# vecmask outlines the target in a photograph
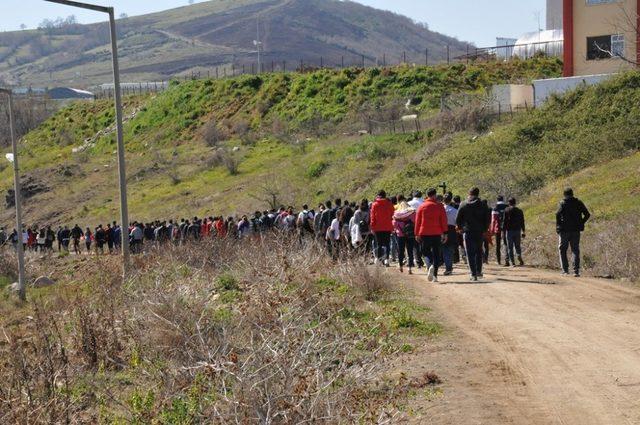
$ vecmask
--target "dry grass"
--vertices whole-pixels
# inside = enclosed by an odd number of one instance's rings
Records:
[[[395,350],[389,348],[390,331],[370,313],[357,310],[369,299],[376,299],[384,289],[384,278],[368,271],[363,261],[349,258],[337,265],[312,244],[301,247],[295,238],[290,241],[259,239],[240,245],[226,241],[207,242],[189,247],[167,246],[135,258],[136,275],[122,283],[116,261],[104,258],[77,272],[75,284],[58,288],[49,297],[33,303],[29,316],[2,326],[0,349],[0,417],[1,423],[119,422],[144,423],[319,423],[390,422],[399,415],[393,401],[409,392],[398,386],[378,384],[387,356]]]

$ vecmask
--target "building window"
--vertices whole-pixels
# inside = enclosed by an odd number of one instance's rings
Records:
[[[593,5],[604,4],[613,3],[619,0],[586,0],[587,5]]]
[[[617,34],[613,35],[590,37],[587,38],[587,60],[591,60],[608,59],[614,57],[623,57],[625,48],[624,35]]]

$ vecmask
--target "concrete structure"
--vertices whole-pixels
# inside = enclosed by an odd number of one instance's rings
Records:
[[[563,0],[547,0],[546,7],[546,30],[561,30],[563,27]]]
[[[638,63],[640,41],[639,22],[640,0],[563,0],[564,54],[564,77],[614,73],[635,67],[633,63]]]
[[[534,103],[534,93],[533,86],[529,85],[503,84],[505,85],[495,85],[492,87],[490,95],[492,106],[495,112],[505,112],[511,109],[526,108],[532,107]]]
[[[496,39],[496,57],[500,59],[511,59],[513,56],[514,45],[517,43],[517,39],[514,38],[498,37]]]
[[[56,100],[73,100],[78,99],[91,100],[95,98],[94,93],[87,91],[73,88],[63,87],[58,87],[47,90],[47,95],[49,99]]]
[[[546,102],[548,98],[555,94],[560,95],[566,92],[574,89],[581,85],[593,85],[598,84],[612,77],[612,74],[599,74],[601,75],[596,75],[562,78],[558,78],[539,80],[534,80],[532,89],[535,105],[537,107],[541,106]]]

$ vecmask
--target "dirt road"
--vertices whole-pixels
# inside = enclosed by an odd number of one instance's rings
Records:
[[[612,424],[640,424],[640,290],[618,283],[595,279],[562,277],[555,273],[527,268],[505,269],[489,268],[482,283],[471,285],[462,269],[457,271],[457,276],[441,279],[446,285],[428,283],[424,275],[402,278],[404,284],[414,289],[418,300],[433,309],[436,316],[448,329],[443,338],[432,346],[423,348],[418,358],[424,359],[425,365],[416,364],[416,369],[429,368],[436,370],[444,381],[442,393],[424,397],[416,407],[415,422],[429,424]]]

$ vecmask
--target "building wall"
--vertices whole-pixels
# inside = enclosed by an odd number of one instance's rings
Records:
[[[534,80],[532,84],[533,86],[535,107],[541,106],[546,102],[548,98],[555,94],[561,95],[576,88],[581,85],[585,85],[588,86],[598,84],[612,77],[611,73],[603,75],[599,75],[581,76],[565,78],[558,78],[539,80]]]
[[[634,66],[620,58],[614,58],[594,60],[587,60],[587,37],[601,36],[615,34],[624,34],[625,42],[625,57],[633,61],[637,61],[638,36],[635,30],[635,22],[629,22],[624,13],[633,19],[637,18],[639,0],[615,0],[608,3],[595,4],[589,5],[586,0],[570,0],[565,2],[573,5],[572,20],[573,34],[572,38],[573,50],[572,58],[573,64],[573,72],[569,74],[565,71],[565,75],[588,75],[612,73],[619,72]],[[565,50],[568,37],[566,31],[572,29],[567,27],[567,22],[565,19]],[[567,15],[566,9],[563,14]]]
[[[563,0],[547,0],[546,9],[546,30],[563,29]]]

